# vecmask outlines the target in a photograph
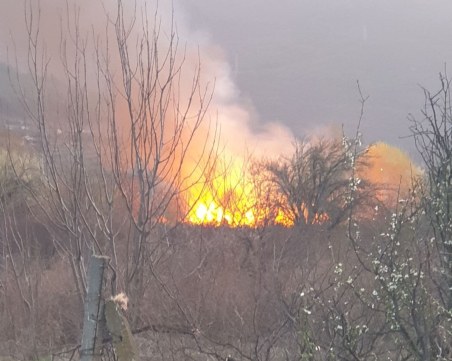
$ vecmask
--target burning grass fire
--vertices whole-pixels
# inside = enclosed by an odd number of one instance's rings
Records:
[[[186,199],[187,209],[184,222],[195,225],[242,227],[259,227],[267,224],[291,227],[297,224],[324,224],[334,220],[337,215],[328,213],[342,206],[328,204],[329,200],[325,199],[323,204],[307,206],[308,199],[317,191],[315,187],[310,191],[309,186],[301,185],[308,189],[299,189],[297,195],[306,197],[295,200],[277,188],[282,186],[276,182],[269,185],[269,181],[262,181],[262,174],[256,175],[248,170],[249,166],[246,162],[235,159],[213,169],[208,172],[198,184],[189,188]],[[413,170],[410,159],[396,148],[381,143],[377,143],[369,148],[367,155],[369,162],[369,166],[360,170],[360,178],[366,179],[369,185],[374,186],[375,190],[381,189],[374,194],[381,201],[386,201],[390,207],[389,198],[397,196],[393,194],[394,189],[408,190],[410,178],[408,176]],[[297,182],[293,177],[291,186],[300,187],[300,178]],[[333,202],[337,202],[340,197],[332,194]],[[318,192],[317,197],[329,197]],[[383,168],[385,177],[382,181]],[[343,173],[346,179],[348,173]],[[305,181],[309,181],[309,174]],[[346,192],[345,188],[340,192]],[[318,209],[313,213],[312,209]],[[325,176],[320,173],[319,177]],[[309,168],[304,171],[309,172]]]
[[[270,185],[259,176],[252,176],[247,170],[248,166],[244,161],[235,160],[227,165],[210,173],[202,183],[189,188],[187,197],[188,211],[184,221],[194,225],[224,226],[235,227],[258,227],[268,224],[286,227],[293,227],[297,221],[293,210],[286,197],[276,190],[274,184]],[[321,224],[329,220],[328,214],[324,211],[309,218],[308,209],[303,203],[300,207],[300,213],[304,223]]]
[[[250,182],[245,185],[239,184],[246,181],[242,179],[236,184],[231,184],[230,179],[222,181],[218,180],[214,182],[217,187],[191,190],[191,197],[194,201],[186,218],[186,222],[196,225],[203,225],[220,226],[224,225],[232,227],[257,227],[267,224],[272,224],[287,227],[292,227],[295,223],[293,217],[287,212],[283,206],[277,208],[261,205]],[[325,212],[314,217],[314,223],[320,224],[326,222],[329,218]],[[307,209],[304,208],[303,215],[306,220],[308,219]]]
[[[260,225],[265,221],[272,217],[270,208],[263,206],[256,186],[246,170],[247,165],[243,161],[235,160],[230,162],[221,169],[214,169],[203,183],[190,188],[187,201],[189,210],[185,220],[188,223],[196,225],[208,225],[217,226],[226,225],[232,227],[255,227]],[[293,222],[287,214],[280,208],[275,216],[273,216],[272,223],[287,226],[292,226]]]
[[[193,206],[186,219],[187,222],[196,225],[210,225],[217,226],[226,225],[232,227],[242,227],[240,226],[256,227],[264,223],[264,219],[268,218],[270,214],[269,210],[260,209],[255,206],[251,196],[246,194],[244,189],[236,190],[229,190],[228,193],[234,193],[234,198],[242,199],[236,204],[226,207],[215,201],[213,195],[210,191],[204,192],[199,199]],[[293,221],[285,214],[283,210],[278,210],[277,214],[274,218],[272,223],[287,227],[293,226]]]

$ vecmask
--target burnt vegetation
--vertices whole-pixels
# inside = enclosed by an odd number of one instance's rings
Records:
[[[65,77],[64,111],[55,116],[46,95],[49,62],[39,36],[38,11],[29,1],[25,14],[28,36],[28,78],[9,76],[26,114],[33,139],[27,142],[18,130],[5,131],[0,157],[0,356],[23,360],[66,359],[76,357],[80,340],[88,258],[92,253],[109,256],[107,297],[124,291],[131,301],[126,313],[137,341],[141,360],[195,360],[452,360],[452,161],[450,79],[442,74],[438,93],[425,92],[426,103],[420,118],[412,117],[411,131],[424,164],[425,173],[413,178],[409,189],[388,190],[396,201],[385,203],[378,197],[379,186],[362,177],[370,161],[358,138],[296,140],[293,155],[275,160],[256,160],[250,166],[258,208],[265,212],[254,226],[196,225],[187,222],[184,191],[194,186],[209,187],[202,179],[212,171],[219,150],[217,128],[206,117],[213,90],[210,84],[202,80],[199,61],[191,74],[189,87],[183,81],[184,61],[174,28],[163,37],[157,17],[127,19],[119,0],[116,17],[109,19],[113,38],[109,44],[94,43],[93,49],[77,31],[76,21],[60,51]],[[131,25],[138,27],[140,37],[131,39]],[[118,68],[113,71],[109,59],[118,59]],[[281,214],[290,224],[275,221]],[[104,359],[115,357],[105,348]]]

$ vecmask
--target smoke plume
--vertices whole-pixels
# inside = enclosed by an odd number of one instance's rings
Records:
[[[168,45],[172,25],[176,30],[178,39],[178,52],[184,59],[184,65],[181,86],[181,99],[184,100],[184,91],[189,92],[194,72],[199,62],[201,67],[201,80],[204,85],[215,84],[214,94],[206,118],[218,128],[221,139],[219,149],[227,149],[228,156],[241,157],[247,152],[256,155],[277,155],[290,151],[293,136],[288,129],[277,123],[260,124],[251,105],[241,98],[240,92],[232,80],[231,69],[225,60],[221,48],[212,42],[207,33],[189,29],[180,3],[167,0],[157,2],[153,0],[124,1],[125,19],[129,19],[131,25],[135,15],[136,17],[130,39],[139,39],[146,14],[152,28],[157,20],[160,31],[159,42],[163,48]],[[71,61],[71,41],[77,36],[83,38],[88,50],[88,71],[94,74],[95,68],[94,47],[95,43],[103,49],[114,46],[114,25],[117,9],[117,0],[92,1],[88,0],[67,0],[15,1],[10,0],[0,2],[0,39],[3,45],[0,49],[0,61],[14,64],[16,60],[20,71],[24,73],[28,72],[27,63],[28,40],[26,22],[31,25],[33,31],[39,28],[39,44],[45,58],[49,60],[49,70],[52,76],[59,80],[65,72],[61,64],[62,52],[67,51],[66,57]],[[112,67],[119,67],[118,60],[112,51],[110,55]]]

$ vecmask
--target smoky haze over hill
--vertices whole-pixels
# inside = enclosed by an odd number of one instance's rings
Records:
[[[278,1],[240,0],[179,0],[174,3],[177,24],[182,42],[194,48],[201,42],[200,51],[207,77],[217,78],[216,92],[222,100],[214,106],[223,120],[226,137],[228,133],[236,134],[234,129],[246,122],[250,129],[248,135],[261,131],[267,140],[277,128],[279,133],[287,133],[283,128],[288,127],[297,137],[328,132],[340,132],[342,124],[348,133],[354,130],[359,116],[360,106],[356,81],[359,81],[364,94],[371,96],[366,104],[362,130],[366,144],[381,140],[405,149],[412,155],[416,153],[411,139],[402,137],[409,135],[407,115],[411,113],[418,114],[424,100],[420,84],[434,91],[439,86],[438,75],[452,59],[449,36],[452,32],[452,3],[446,0],[422,1],[329,0],[320,2],[284,0]],[[13,37],[19,51],[26,46],[23,2],[4,1],[0,5],[0,36],[4,45],[0,49],[1,61],[6,62],[7,45],[11,56]],[[42,26],[47,42],[57,49],[60,37],[57,30],[66,7],[56,0],[46,0],[42,2]],[[84,0],[77,2],[81,9],[82,24],[94,24],[105,17],[105,11],[111,11],[108,0],[103,7]],[[1,75],[0,94],[5,105],[11,94],[5,76]],[[3,114],[17,113],[12,106],[1,105]],[[159,11],[169,13],[170,3],[162,0]]]

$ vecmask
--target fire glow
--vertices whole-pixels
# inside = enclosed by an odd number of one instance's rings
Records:
[[[273,203],[264,201],[268,196],[268,190],[258,192],[259,187],[246,172],[247,165],[243,162],[235,160],[224,169],[216,172],[202,183],[189,188],[187,204],[189,210],[185,218],[185,222],[195,225],[224,226],[235,227],[260,227],[267,224],[289,227],[294,226],[295,222],[294,217],[290,214],[289,207],[284,199],[279,199]],[[312,224],[321,224],[330,220],[327,214],[323,213],[310,218],[306,206],[303,211],[303,217],[307,223],[311,219]],[[277,196],[272,193],[272,197]],[[275,207],[276,202],[279,206]]]
[[[252,177],[246,172],[247,166],[243,161],[234,160],[221,170],[217,169],[205,176],[203,181],[187,190],[188,194],[187,199],[188,210],[184,221],[189,224],[198,225],[240,227],[259,227],[267,224],[291,227],[296,223],[289,210],[289,206],[284,199],[279,199],[275,202],[266,202],[265,199],[276,196],[267,190],[263,191]],[[369,154],[371,161],[371,166],[361,172],[361,176],[377,186],[382,184],[382,173],[380,169],[384,169],[385,180],[384,191],[380,191],[377,196],[380,201],[390,202],[388,197],[382,197],[382,193],[391,193],[392,188],[402,186],[403,191],[409,188],[407,173],[413,172],[410,159],[397,148],[389,146],[383,143],[378,143],[370,148]],[[328,213],[322,213],[309,218],[307,207],[301,206],[302,217],[307,224],[324,224],[330,220]],[[401,155],[395,158],[394,154]],[[404,182],[400,183],[401,176]],[[275,209],[275,204],[279,205]]]
[[[399,197],[405,198],[413,187],[413,181],[422,175],[422,170],[414,164],[410,158],[405,152],[398,148],[382,142],[378,142],[370,146],[367,154],[369,166],[364,169],[361,177],[378,187],[376,195],[377,199],[389,207],[395,207]]]
[[[281,208],[277,212],[273,217],[269,207],[263,206],[261,200],[255,186],[250,177],[246,172],[246,166],[243,161],[234,160],[221,170],[216,170],[201,184],[195,185],[188,190],[188,200],[187,200],[189,211],[184,221],[196,225],[226,226],[233,227],[258,227],[268,220],[272,223],[288,227],[292,226],[293,222],[290,218]]]
[[[228,166],[221,169],[216,169],[210,172],[208,176],[204,175],[204,181],[192,187],[188,191],[188,199],[187,201],[189,210],[186,219],[187,222],[197,225],[213,225],[215,226],[226,225],[234,227],[245,226],[255,226],[257,218],[257,213],[255,208],[256,198],[252,184],[244,172],[245,165],[239,161],[229,162]]]

